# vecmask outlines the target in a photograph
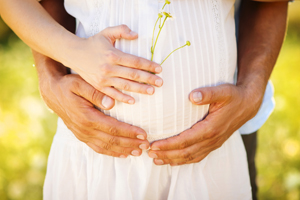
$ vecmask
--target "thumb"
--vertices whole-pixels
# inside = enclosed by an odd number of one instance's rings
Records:
[[[193,90],[190,94],[189,98],[192,103],[196,105],[199,105],[210,104],[218,102],[225,101],[232,97],[233,88],[233,85],[227,84],[223,84],[225,85],[221,85],[212,87],[208,87],[200,88]]]
[[[97,107],[100,108],[104,110],[108,110],[114,107],[115,101],[110,97],[99,91],[92,86],[88,83],[83,80],[84,79],[79,78],[76,84],[75,80],[73,83],[72,92],[76,94],[86,100],[90,102]]]
[[[120,38],[131,40],[136,39],[138,36],[138,34],[130,29],[127,25],[118,25],[120,26],[109,27],[103,30],[102,33],[104,36],[110,39],[113,44],[117,39],[122,39]]]

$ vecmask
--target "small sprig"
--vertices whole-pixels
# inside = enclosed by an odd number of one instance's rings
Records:
[[[171,3],[170,0],[165,0],[165,3],[162,8],[158,14],[158,17],[155,23],[153,30],[151,46],[151,61],[153,61],[154,54],[156,45],[160,34],[162,29],[164,26],[166,21],[170,19],[172,20],[176,19],[175,18],[171,13],[164,11],[164,9],[166,5]],[[186,44],[174,50],[162,61],[161,66],[169,56],[176,51],[186,46],[190,46],[190,42],[188,41],[187,40]],[[159,23],[159,27],[158,25],[159,30],[156,37],[153,36],[155,35],[155,31],[158,21]],[[161,24],[162,19],[163,17],[163,21]],[[154,43],[154,39],[155,38],[155,41]]]
[[[174,50],[164,59],[160,65],[162,65],[169,56],[176,51],[186,46],[190,46],[191,45],[190,41],[186,41],[186,44]]]

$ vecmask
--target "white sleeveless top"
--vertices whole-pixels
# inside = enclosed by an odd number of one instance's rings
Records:
[[[47,172],[44,187],[44,200],[82,199],[95,200],[101,199],[110,200],[188,200],[192,199],[211,200],[231,200],[235,199],[244,200],[251,200],[251,191],[245,150],[239,132],[235,132],[221,147],[212,152],[201,161],[197,163],[171,167],[170,165],[156,166],[145,150],[139,157],[129,156],[125,159],[112,157],[96,153],[84,143],[78,140],[74,135],[65,125],[59,118],[57,131],[55,135],[48,160]],[[141,127],[147,131],[150,141],[173,136],[190,127],[205,116],[208,110],[208,106],[193,106],[188,98],[190,92],[195,88],[233,82],[233,76],[236,64],[236,51],[233,16],[233,0],[173,0],[165,9],[176,16],[175,21],[167,21],[158,42],[155,52],[154,60],[159,63],[174,49],[184,44],[187,40],[191,41],[191,45],[174,53],[163,65],[163,71],[161,75],[165,84],[160,88],[156,88],[156,92],[152,96],[130,93],[137,100],[133,106],[117,102],[115,107],[105,113],[123,121]],[[81,37],[89,37],[109,26],[125,24],[138,33],[140,37],[134,41],[119,40],[115,46],[122,51],[150,59],[151,35],[158,11],[164,5],[156,0],[65,0],[65,5],[68,12],[79,20],[77,35]]]
[[[143,128],[148,134],[148,140],[152,141],[169,137],[177,134],[189,128],[207,114],[209,106],[195,106],[189,100],[189,93],[194,89],[207,86],[213,86],[223,83],[233,83],[234,71],[236,67],[236,48],[233,0],[226,0],[218,2],[217,0],[173,0],[170,5],[166,5],[165,10],[176,16],[175,20],[167,20],[155,48],[154,62],[160,63],[173,50],[185,44],[187,40],[191,41],[191,46],[183,48],[171,55],[163,65],[163,71],[160,75],[165,83],[161,88],[156,88],[155,94],[151,96],[142,94],[125,92],[135,98],[137,102],[133,105],[117,102],[114,108],[104,113],[122,121]],[[157,0],[65,0],[65,6],[67,11],[78,20],[77,36],[86,38],[96,34],[107,27],[125,24],[139,35],[139,39],[132,41],[121,39],[116,42],[116,47],[124,52],[150,59],[152,54],[150,52],[153,28],[159,12],[164,3]]]

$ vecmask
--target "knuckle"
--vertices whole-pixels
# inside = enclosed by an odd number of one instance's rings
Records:
[[[190,158],[191,156],[191,154],[187,151],[182,151],[181,153],[181,157],[186,160]]]
[[[137,58],[133,58],[132,61],[133,65],[137,68],[141,68],[141,59],[136,57]]]
[[[119,146],[120,142],[118,138],[114,136],[115,137],[111,137],[109,140],[109,144],[117,146]]]
[[[121,88],[126,91],[130,90],[130,86],[129,83],[124,83]]]
[[[113,145],[111,145],[107,143],[103,143],[102,148],[106,150],[110,150],[112,146]]]
[[[80,84],[78,80],[75,79],[72,83],[71,86],[71,90],[76,91],[78,91],[79,87],[80,89]]]
[[[99,77],[98,80],[98,87],[100,88],[107,83],[107,82],[106,78],[102,77]]]
[[[120,29],[123,33],[124,32],[128,31],[128,26],[124,24],[120,25]]]
[[[112,70],[111,71],[111,66],[108,64],[103,64],[101,67],[102,74],[109,75],[110,74]]]
[[[181,141],[179,145],[180,150],[181,149],[185,149],[184,148],[188,147],[188,143],[185,139],[184,141]]]
[[[211,139],[215,138],[218,134],[216,130],[214,130],[210,131],[207,135],[207,139]]]
[[[98,94],[99,94],[97,90],[93,88],[91,92],[91,98],[92,102],[97,102],[98,98]]]
[[[108,50],[106,54],[106,58],[110,61],[114,63],[118,62],[120,59],[120,57],[112,50]]]
[[[108,132],[109,134],[114,136],[118,135],[118,131],[117,131],[116,127],[112,126],[110,126]]]
[[[192,155],[191,155],[187,158],[185,159],[188,161],[193,161],[194,160],[194,156]]]
[[[133,71],[129,73],[129,78],[132,80],[138,80],[140,77],[139,73],[137,71]]]

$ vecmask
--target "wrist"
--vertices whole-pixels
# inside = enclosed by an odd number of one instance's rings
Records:
[[[256,115],[262,103],[264,96],[266,86],[267,85],[258,80],[260,79],[256,79],[252,78],[254,79],[246,80],[242,81],[237,83],[237,86],[242,93],[243,98],[242,96],[243,106],[244,104],[245,108],[248,108],[250,116],[251,116],[250,119]]]
[[[64,45],[61,45],[62,47],[59,52],[57,52],[58,61],[62,63],[63,65],[68,67],[76,71],[78,70],[78,67],[76,62],[74,62],[76,59],[82,57],[83,54],[81,53],[84,47],[86,39],[85,38],[81,38],[75,35],[70,33],[73,36],[71,37],[65,37],[68,38],[67,41],[65,41]]]

